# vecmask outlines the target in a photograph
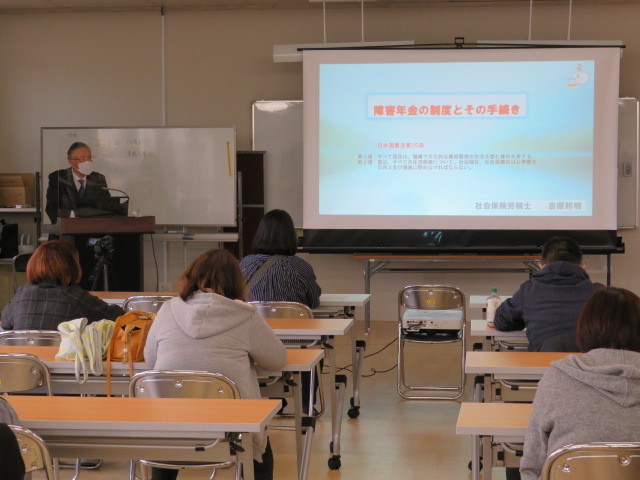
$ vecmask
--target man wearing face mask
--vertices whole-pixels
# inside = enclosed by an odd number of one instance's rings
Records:
[[[66,218],[77,216],[91,216],[91,210],[96,207],[91,205],[92,200],[100,198],[110,197],[105,176],[93,170],[93,157],[90,149],[85,143],[75,142],[68,148],[67,157],[70,168],[63,169],[55,171],[49,175],[45,210],[52,223],[56,224],[58,217]]]

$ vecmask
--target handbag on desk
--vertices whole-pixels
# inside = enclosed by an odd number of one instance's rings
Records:
[[[110,396],[111,390],[111,362],[116,361],[129,364],[129,374],[133,377],[133,362],[144,362],[144,349],[148,333],[153,321],[153,316],[146,312],[132,310],[117,318],[109,346],[109,353],[107,357],[107,396]]]

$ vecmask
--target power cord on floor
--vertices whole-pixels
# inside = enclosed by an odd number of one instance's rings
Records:
[[[369,369],[372,373],[368,375],[360,375],[363,377],[371,377],[378,373],[385,373],[391,371],[397,367],[397,363],[392,367],[385,370],[377,370],[374,368]],[[364,358],[368,358],[376,355],[382,352],[397,341],[399,339],[395,338],[392,340],[379,350],[370,354],[365,356]],[[343,367],[337,367],[336,372],[346,371],[352,373],[352,369],[350,368],[354,364],[349,364]],[[322,374],[329,374],[329,372],[323,371]]]

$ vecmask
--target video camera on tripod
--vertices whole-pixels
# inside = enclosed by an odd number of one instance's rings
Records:
[[[115,253],[113,237],[107,235],[100,238],[89,238],[87,242],[87,247],[91,248],[97,261],[88,279],[92,285],[91,290],[95,291],[99,290],[99,282],[102,277],[103,291],[109,291],[109,277],[114,275],[111,269],[111,262]]]

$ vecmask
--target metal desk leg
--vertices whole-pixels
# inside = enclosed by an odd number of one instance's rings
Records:
[[[482,447],[480,437],[475,434],[472,438],[472,450],[471,473],[471,480],[479,480],[480,462]]]
[[[293,381],[295,385],[293,388],[294,392],[294,396],[293,400],[294,404],[294,419],[296,442],[296,449],[298,473],[302,471],[303,449],[302,426],[302,391],[301,376],[299,372],[293,372]]]
[[[336,375],[336,360],[335,349],[333,343],[333,337],[329,336],[324,340],[325,357],[329,366],[329,372],[330,378],[335,380],[335,388],[330,388],[330,401],[332,421],[332,440],[330,444],[330,450],[333,456],[328,460],[329,468],[333,470],[339,469],[341,465],[340,458],[340,434],[344,400],[344,393],[346,385],[346,376],[342,375]]]
[[[242,436],[242,444],[243,452],[238,451],[236,454],[239,462],[241,462],[243,475],[244,480],[254,480],[253,453],[253,440],[251,434],[243,433]]]
[[[365,260],[364,275],[364,289],[366,295],[371,293],[370,283],[371,279],[371,269],[369,260]],[[365,336],[369,333],[371,319],[370,318],[370,301],[365,303],[364,310],[364,322],[365,320],[364,328]]]
[[[359,395],[360,391],[360,386],[362,375],[361,371],[362,369],[362,364],[366,347],[366,342],[364,341],[355,340],[355,336],[354,329],[352,329],[352,339],[354,340],[354,344],[352,347],[352,359],[353,371],[352,375],[353,385],[353,396],[350,400],[351,407],[348,411],[348,417],[354,419],[359,416],[360,410],[360,399]]]
[[[302,467],[298,475],[298,480],[306,480],[308,473],[310,461],[311,449],[313,436],[315,431],[315,427],[316,419],[312,417],[304,417],[302,420],[303,431],[305,436],[304,445],[304,453],[302,461]]]

